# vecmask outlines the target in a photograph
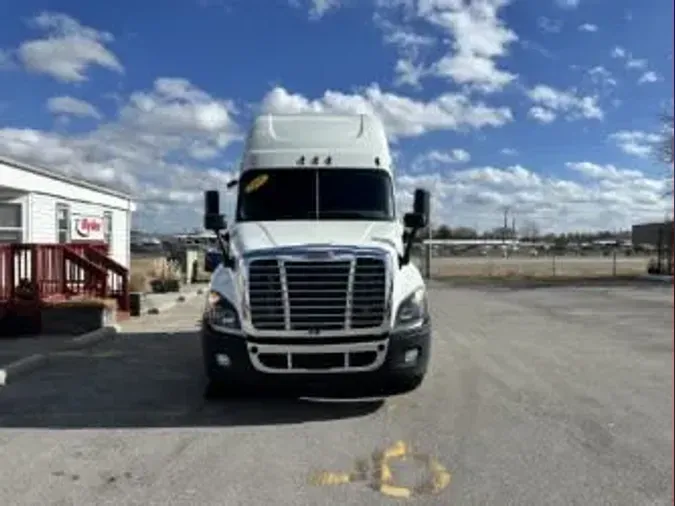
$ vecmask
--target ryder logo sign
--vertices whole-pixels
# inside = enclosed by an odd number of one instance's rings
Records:
[[[105,232],[103,219],[99,217],[85,216],[73,216],[71,234],[71,240],[76,241],[103,241]]]

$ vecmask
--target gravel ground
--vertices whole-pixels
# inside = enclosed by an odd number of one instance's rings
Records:
[[[430,289],[436,336],[429,378],[418,391],[380,403],[330,404],[258,399],[206,403],[202,398],[203,383],[196,325],[201,298],[177,307],[173,312],[127,323],[124,336],[87,352],[66,353],[47,367],[0,391],[0,504],[7,505],[306,505],[373,505],[400,502],[359,482],[332,486],[309,485],[308,476],[319,470],[350,471],[358,460],[399,440],[437,458],[451,473],[451,483],[438,496],[422,495],[408,502],[433,505],[664,505],[673,503],[673,299],[671,286],[512,289],[456,288],[435,284]],[[409,484],[421,473],[409,463],[396,469],[396,480]]]

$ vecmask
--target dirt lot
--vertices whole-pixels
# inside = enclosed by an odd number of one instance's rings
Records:
[[[524,257],[500,258],[469,257],[441,258],[437,257],[432,259],[431,273],[433,277],[507,277],[511,276],[532,277],[588,277],[621,276],[646,274],[649,259],[645,257],[617,257],[615,262],[612,257],[581,257],[559,256],[557,257],[540,257],[536,258]]]

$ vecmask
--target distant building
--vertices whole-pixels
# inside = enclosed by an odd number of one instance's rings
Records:
[[[672,249],[673,243],[674,224],[672,220],[671,221],[655,222],[633,225],[632,228],[632,242],[634,246],[643,245],[649,245],[657,248]]]

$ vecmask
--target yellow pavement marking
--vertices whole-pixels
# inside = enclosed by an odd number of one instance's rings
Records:
[[[324,486],[339,485],[360,482],[369,482],[370,487],[382,494],[390,497],[407,499],[414,495],[437,494],[449,486],[451,479],[451,474],[438,460],[425,454],[413,453],[410,445],[402,441],[398,441],[391,446],[379,452],[375,452],[370,460],[358,460],[355,465],[355,470],[350,473],[344,473],[324,471],[314,474],[309,481],[311,485]],[[413,489],[403,486],[394,484],[394,475],[390,466],[391,461],[411,459],[424,465],[429,475],[426,481]]]

